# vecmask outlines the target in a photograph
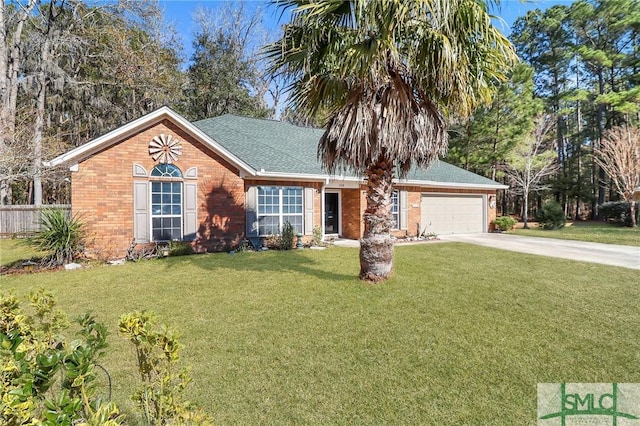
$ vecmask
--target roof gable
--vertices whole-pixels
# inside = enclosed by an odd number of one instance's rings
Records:
[[[190,122],[170,108],[166,106],[130,122],[61,155],[43,164],[48,167],[52,167],[65,164],[70,165],[76,164],[101,151],[122,141],[140,131],[164,120],[169,120],[197,139],[210,149],[241,170],[250,174],[256,174],[254,170],[245,162],[231,153],[223,146],[196,127]]]

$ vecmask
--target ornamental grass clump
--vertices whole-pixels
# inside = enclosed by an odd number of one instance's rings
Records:
[[[41,227],[41,231],[34,237],[28,240],[28,243],[38,250],[50,254],[45,258],[45,262],[51,266],[67,264],[75,259],[82,253],[85,240],[85,226],[77,215],[70,216],[64,210],[55,208],[42,210]]]

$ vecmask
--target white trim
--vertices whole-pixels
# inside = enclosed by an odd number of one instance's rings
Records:
[[[145,167],[140,164],[136,163],[133,163],[133,176],[136,177],[148,177],[148,172]]]
[[[272,173],[268,172],[264,173],[260,172],[257,172],[256,175],[250,176],[245,176],[245,179],[253,180],[278,181],[291,181],[292,183],[301,182],[320,182],[324,183],[327,179],[323,176],[319,175],[309,175],[286,173]]]
[[[182,179],[176,180],[168,180],[158,176],[150,177],[148,183],[148,218],[149,242],[159,242],[161,243],[169,241],[184,241],[185,210],[184,206],[185,202],[184,191],[184,182]],[[181,211],[180,215],[153,215],[153,193],[152,189],[153,183],[180,183],[180,195],[181,199],[180,203]],[[155,240],[153,234],[153,218],[171,218],[180,217],[180,238],[177,240]]]
[[[220,144],[183,117],[168,107],[164,106],[155,111],[130,122],[87,143],[69,151],[49,161],[42,162],[47,167],[53,167],[62,164],[81,161],[92,155],[106,148],[114,145],[141,130],[164,119],[169,119],[180,126],[183,129],[202,142],[227,161],[250,175],[255,175],[256,171],[250,166],[225,148]]]
[[[317,182],[322,181],[326,184],[331,181],[363,182],[362,178],[352,177],[346,177],[329,175],[296,173],[276,172],[269,172],[262,169],[256,172],[255,176],[265,179],[273,180],[294,179],[296,180],[313,181]]]
[[[337,188],[326,188],[322,194],[322,230],[323,236],[338,236],[338,237],[342,235],[342,193],[341,189]],[[338,217],[338,233],[326,234],[325,231],[325,195],[328,193],[332,193],[338,194],[338,209],[337,213]]]
[[[320,204],[321,212],[320,217],[320,221],[322,240],[324,241],[326,236],[325,231],[324,221],[325,201],[325,193],[326,189],[324,185],[321,189]]]
[[[391,204],[390,214],[393,220],[393,194],[397,192],[397,218],[398,216],[397,224],[397,228],[391,227],[390,230],[392,232],[400,231],[402,230],[401,223],[400,214],[401,216],[401,191],[397,189],[393,189],[392,191]],[[394,225],[395,227],[395,222]]]
[[[343,179],[330,179],[326,186],[328,188],[339,189],[359,189],[364,182],[365,181],[359,180],[347,180]]]
[[[184,178],[187,179],[197,179],[198,177],[198,168],[196,167],[192,167],[188,169],[187,169],[185,173],[184,174]]]
[[[400,185],[415,186],[426,187],[449,188],[474,189],[507,189],[510,187],[508,185],[496,184],[495,185],[489,184],[476,184],[466,183],[444,182],[428,181],[414,180],[394,179],[394,183]]]
[[[350,188],[354,189],[358,186],[351,186],[354,182],[358,185],[364,184],[365,180],[357,177],[339,176],[324,175],[289,173],[273,172],[267,172],[262,169],[256,173],[256,176],[266,179],[274,180],[283,179],[292,179],[310,181],[315,181],[324,180],[328,187],[334,187],[341,184],[338,182],[345,182],[345,188]],[[508,189],[509,185],[497,184],[478,184],[466,183],[444,182],[416,180],[394,179],[394,184],[402,186],[434,187],[439,188],[481,189],[497,190],[498,189]]]
[[[301,229],[297,230],[296,234],[299,233],[304,233],[305,217],[305,206],[304,202],[305,192],[304,194],[305,187],[298,185],[256,185],[257,190],[256,197],[256,215],[258,230],[258,236],[263,237],[267,237],[272,234],[260,234],[260,225],[259,221],[260,217],[278,217],[278,228],[281,233],[284,225],[284,216],[299,216],[301,219]],[[271,213],[263,213],[262,216],[259,212],[260,206],[260,187],[271,188],[276,188],[278,191],[278,207],[279,212],[277,214]],[[284,199],[284,188],[292,188],[301,190],[301,198],[302,213],[283,213]]]

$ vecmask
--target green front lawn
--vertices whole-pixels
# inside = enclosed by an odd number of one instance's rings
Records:
[[[457,243],[433,243],[396,248],[395,276],[386,283],[373,286],[357,281],[358,249],[333,247],[329,250],[201,255],[82,270],[0,277],[2,291],[13,287],[20,295],[43,286],[56,294],[61,306],[73,316],[91,309],[112,331],[111,346],[104,363],[113,378],[115,400],[126,412],[136,379],[133,349],[115,332],[119,314],[138,309],[155,310],[162,320],[182,331],[185,346],[183,361],[192,367],[191,398],[204,406],[218,424],[536,424],[536,383],[547,382],[640,382],[640,285],[640,271],[507,252]]]
[[[545,230],[534,227],[530,229],[525,229],[519,228],[511,232],[516,235],[565,239],[611,244],[627,245],[634,246],[640,246],[640,227],[635,228],[616,226],[604,223],[597,223],[593,222],[583,223],[577,222],[558,230]]]
[[[34,257],[39,257],[43,255],[27,245],[23,239],[0,239],[0,266],[5,266],[20,260],[25,260]]]

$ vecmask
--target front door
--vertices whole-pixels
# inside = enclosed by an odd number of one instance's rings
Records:
[[[324,230],[325,234],[339,234],[339,193],[325,193],[325,213],[324,224],[325,228]]]

